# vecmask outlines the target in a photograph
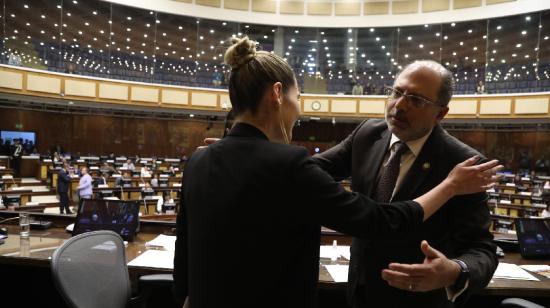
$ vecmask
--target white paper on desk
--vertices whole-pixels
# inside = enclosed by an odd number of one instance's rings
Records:
[[[174,251],[154,250],[146,250],[146,251],[128,263],[128,266],[144,267],[155,268],[169,269],[173,269],[174,255]]]
[[[348,272],[349,266],[347,265],[343,265],[338,264],[334,265],[325,265],[325,267],[335,282],[347,282],[348,278]]]
[[[332,259],[336,253],[336,257],[340,257],[341,256],[349,260],[350,258],[350,246],[336,246],[336,249],[333,248],[333,246],[326,245],[324,246],[320,246],[320,257],[323,258],[327,258]]]
[[[514,280],[521,280],[540,281],[538,279],[527,272],[515,264],[503,263],[499,263],[499,264],[494,274],[493,278],[507,279]]]
[[[161,247],[165,249],[170,251],[174,251],[175,250],[175,246],[176,236],[171,236],[160,234],[154,239],[150,241],[145,244],[146,247]]]
[[[548,265],[520,265],[520,267],[531,272],[533,272],[546,277],[549,278],[550,278],[550,266]]]

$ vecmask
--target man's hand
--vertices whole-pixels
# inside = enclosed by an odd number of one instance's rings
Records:
[[[427,241],[422,241],[421,245],[421,249],[425,256],[423,264],[407,264],[391,263],[388,269],[382,270],[382,278],[387,281],[389,285],[403,290],[425,292],[446,287],[452,286],[460,274],[460,266],[455,262],[449,259],[443,254],[429,245]]]
[[[205,148],[209,146],[209,145],[219,141],[220,140],[222,140],[219,138],[205,138],[203,142],[206,145],[197,147],[197,150]]]

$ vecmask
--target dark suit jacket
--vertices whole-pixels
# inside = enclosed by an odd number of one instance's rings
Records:
[[[174,264],[175,293],[180,300],[189,295],[191,307],[314,307],[319,266],[320,224],[358,236],[373,237],[407,231],[420,226],[424,212],[417,203],[410,201],[388,205],[378,204],[360,194],[347,192],[313,162],[304,148],[269,142],[261,131],[247,124],[236,124],[227,137],[205,149],[196,151],[187,162],[183,179],[182,202],[177,220],[177,237]]]
[[[60,193],[67,193],[71,180],[70,176],[62,169],[60,169],[58,174],[57,185],[57,192]]]
[[[461,259],[468,265],[471,275],[467,291],[457,299],[457,303],[462,302],[472,293],[477,292],[488,284],[497,265],[496,247],[492,242],[492,235],[489,231],[490,220],[486,193],[478,193],[469,195],[454,197],[415,231],[384,239],[380,238],[369,240],[354,238],[352,243],[348,290],[348,298],[352,303],[367,302],[375,304],[383,304],[387,307],[452,307],[451,302],[447,300],[445,288],[424,293],[409,292],[390,287],[381,277],[381,272],[390,262],[411,263],[422,263],[424,258],[420,248],[420,242],[424,239],[449,258]],[[352,177],[352,189],[370,196],[376,183],[377,174],[389,145],[391,135],[384,120],[369,120],[362,123],[341,143],[314,158],[321,167],[335,177]],[[427,192],[441,182],[455,165],[479,153],[450,135],[438,125],[434,128],[394,197],[393,201],[413,199]]]

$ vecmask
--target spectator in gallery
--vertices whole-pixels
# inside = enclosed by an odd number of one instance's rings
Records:
[[[478,83],[478,85],[476,87],[476,94],[484,94],[486,93],[485,86],[482,80],[481,79]]]
[[[65,152],[62,146],[59,145],[59,143],[56,143],[52,148],[51,152],[54,153],[58,153],[60,155],[64,154]]]
[[[9,140],[3,141],[3,139],[0,139],[0,155],[7,155],[11,152],[9,151],[10,147],[8,141]]]
[[[67,74],[71,74],[75,73],[76,69],[76,65],[74,63],[70,62],[66,64],[65,73]]]
[[[363,86],[358,82],[356,82],[353,87],[352,90],[352,95],[363,95]]]
[[[519,163],[519,173],[523,175],[528,175],[530,172],[531,168],[532,160],[528,152],[524,150],[520,152]]]
[[[8,64],[10,65],[17,66],[21,66],[22,60],[19,52],[15,47],[11,52],[8,59]]]
[[[538,175],[546,175],[548,174],[548,170],[550,166],[550,161],[544,157],[546,156],[544,155],[542,155],[535,163],[535,173]]]
[[[224,77],[222,73],[218,71],[217,71],[213,73],[213,78],[212,82],[214,86],[220,86],[222,82],[223,78]]]

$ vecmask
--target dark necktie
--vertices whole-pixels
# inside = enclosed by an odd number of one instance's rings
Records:
[[[385,166],[383,166],[383,169],[375,190],[373,196],[376,201],[383,202],[390,202],[396,183],[399,174],[400,168],[401,157],[408,149],[407,145],[401,141],[397,141],[393,146],[395,151],[390,152],[390,156]]]

